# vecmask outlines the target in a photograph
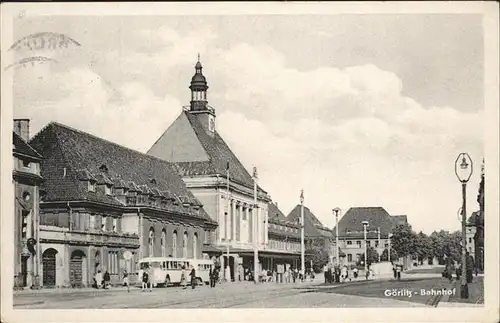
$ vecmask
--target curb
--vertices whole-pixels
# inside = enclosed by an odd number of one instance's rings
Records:
[[[443,303],[448,303],[451,295],[445,294],[447,295],[439,295],[437,302],[432,306],[436,307],[443,306]],[[456,286],[457,281],[455,280],[446,287],[446,290],[450,290],[457,287]]]

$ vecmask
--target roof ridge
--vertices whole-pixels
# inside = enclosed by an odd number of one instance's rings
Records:
[[[149,158],[157,160],[171,166],[173,165],[173,163],[157,157],[148,154],[117,143],[90,133],[71,127],[55,121],[53,121],[50,123],[59,126],[68,130],[76,132],[81,134],[86,135],[95,139],[107,142],[108,143],[117,147],[125,149],[134,153],[140,154]]]

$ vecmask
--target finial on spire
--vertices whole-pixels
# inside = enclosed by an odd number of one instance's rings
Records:
[[[198,62],[200,62],[200,53],[198,51]]]

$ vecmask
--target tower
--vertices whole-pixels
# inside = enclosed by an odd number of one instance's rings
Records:
[[[191,83],[189,87],[191,91],[190,112],[191,114],[195,114],[205,130],[210,134],[213,134],[215,130],[215,110],[208,105],[207,97],[207,93],[208,87],[206,79],[202,72],[203,67],[200,61],[200,56],[198,53],[198,60],[195,66],[195,73],[191,79]]]

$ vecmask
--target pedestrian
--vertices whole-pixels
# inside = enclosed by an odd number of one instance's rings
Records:
[[[197,281],[195,269],[193,266],[190,273],[191,281],[192,290],[193,288],[194,290],[197,283]]]
[[[123,276],[123,286],[124,284],[127,288],[127,292],[130,292],[129,281],[128,273],[126,269],[124,269]]]
[[[328,268],[326,264],[325,264],[323,268],[325,283],[325,285],[328,281]]]
[[[102,286],[102,282],[103,282],[101,270],[98,270],[96,274],[94,280],[95,278],[96,284],[96,288],[98,289]]]
[[[153,272],[152,268],[148,266],[148,268],[146,270],[148,275],[147,284],[149,288],[149,291],[152,292],[153,286],[153,281],[154,279]]]
[[[148,287],[149,278],[149,274],[147,266],[146,265],[143,271],[142,278],[142,291],[146,291]]]
[[[187,275],[185,266],[182,266],[181,277],[181,287],[182,285],[184,290],[185,289],[187,288]]]
[[[357,279],[358,275],[358,268],[356,267],[354,267],[353,272],[354,278]]]
[[[144,270],[144,266],[141,266],[141,267],[138,274],[138,278],[141,283],[141,291],[144,291],[145,289],[144,275],[145,271]]]
[[[110,275],[107,269],[104,274],[104,289],[108,289],[108,288],[110,285]]]
[[[397,265],[397,270],[396,268],[397,274],[397,279],[400,280],[401,280],[401,275],[402,267],[401,265]]]
[[[341,270],[342,283],[343,282],[345,282],[347,277],[347,267],[345,266],[343,266]]]
[[[328,281],[331,285],[332,282],[333,276],[331,265],[329,265],[328,268]]]
[[[449,281],[449,283],[451,283],[453,279],[453,275],[454,267],[453,260],[450,259],[447,263],[446,268],[446,274]]]

